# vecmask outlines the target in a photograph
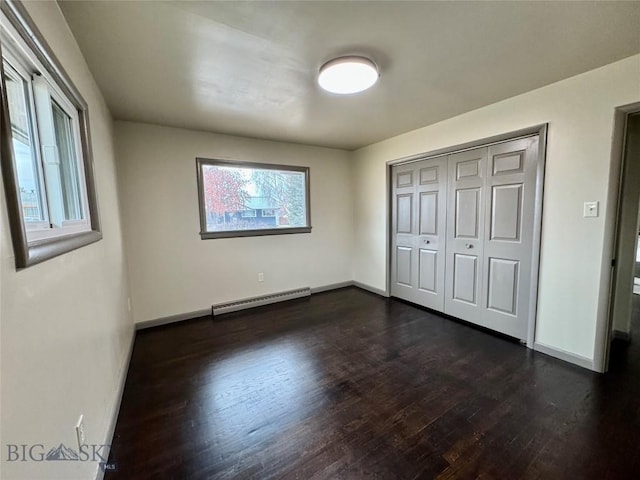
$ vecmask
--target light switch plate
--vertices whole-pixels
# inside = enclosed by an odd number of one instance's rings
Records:
[[[593,201],[589,202],[585,202],[584,205],[584,214],[583,212],[584,217],[598,217],[599,213],[599,202],[597,201]]]

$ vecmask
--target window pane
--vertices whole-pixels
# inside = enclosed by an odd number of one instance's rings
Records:
[[[308,227],[306,199],[306,181],[305,172],[295,171],[242,167],[211,165],[204,164],[202,168],[205,213],[207,232],[213,232]]]
[[[31,113],[27,83],[7,64],[5,64],[5,77],[7,97],[12,131],[12,144],[18,179],[18,186],[23,215],[25,222],[40,222],[45,221],[40,184],[40,177],[34,145],[31,124]]]
[[[52,107],[55,135],[60,164],[60,176],[65,216],[65,220],[80,220],[83,218],[78,166],[75,153],[73,136],[72,131],[72,120],[57,103],[52,102]]]

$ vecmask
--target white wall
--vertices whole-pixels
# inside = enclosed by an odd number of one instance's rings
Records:
[[[594,359],[596,333],[605,319],[608,290],[612,204],[608,194],[611,169],[611,147],[615,107],[640,101],[640,54],[621,61],[551,85],[375,144],[356,151],[354,168],[355,222],[354,279],[379,289],[385,289],[387,260],[386,243],[386,218],[387,204],[385,162],[416,154],[484,138],[543,123],[549,123],[543,221],[539,300],[536,336],[538,342],[587,359]],[[582,218],[583,201],[600,201],[600,218]]]
[[[103,443],[106,438],[133,333],[133,324],[127,309],[127,282],[119,213],[112,134],[113,123],[109,112],[56,2],[25,2],[25,6],[63,66],[89,105],[97,192],[104,238],[98,242],[18,272],[15,268],[9,230],[4,192],[0,192],[2,200],[1,251],[1,353],[2,403],[1,407],[2,479],[58,479],[94,478],[99,467],[93,462],[7,462],[7,444],[43,444],[47,450],[62,443],[76,449],[75,425],[81,413],[85,415],[87,443]]]
[[[212,304],[307,286],[317,287],[351,280],[353,224],[349,153],[345,151],[258,140],[128,122],[116,122],[116,138],[121,197],[134,317],[136,323],[210,308]],[[310,166],[312,233],[208,240],[200,240],[195,157],[226,159]],[[265,283],[257,283],[257,272],[264,272]]]

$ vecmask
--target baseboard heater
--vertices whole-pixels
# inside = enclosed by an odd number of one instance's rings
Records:
[[[214,316],[265,305],[294,299],[298,298],[309,297],[311,294],[311,289],[308,287],[256,297],[215,305],[212,305],[212,316]]]

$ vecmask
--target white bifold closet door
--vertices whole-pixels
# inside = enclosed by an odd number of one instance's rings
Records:
[[[486,176],[487,160],[487,148],[486,147],[450,155],[448,164],[451,188],[448,197],[447,211],[445,312],[450,315],[474,322],[482,315],[481,287],[482,283],[482,266],[485,232],[484,212],[485,194],[484,181]]]
[[[393,220],[392,249],[393,264],[391,273],[392,295],[441,311],[444,307],[445,250],[446,216],[447,157],[441,157],[403,165],[393,169],[393,193],[392,216]]]
[[[404,165],[393,167],[392,252],[391,295],[396,296],[520,339],[527,338],[533,252],[536,176],[538,157],[538,135]],[[421,172],[436,172],[424,176]]]
[[[535,136],[489,147],[487,185],[488,198],[485,228],[486,233],[483,266],[484,277],[483,294],[486,304],[484,323],[487,327],[524,340],[527,336],[530,309],[531,295],[532,271],[538,272],[533,262],[536,185],[539,137]]]

